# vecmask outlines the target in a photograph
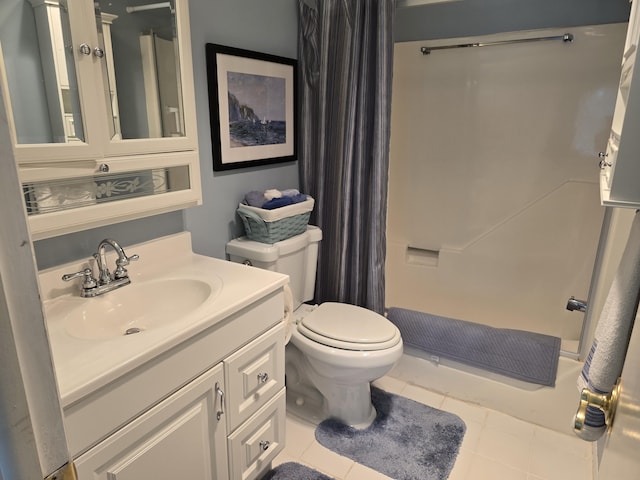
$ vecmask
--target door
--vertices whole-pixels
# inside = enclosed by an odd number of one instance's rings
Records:
[[[637,453],[640,449],[640,322],[636,316],[636,326],[633,331],[622,374],[621,393],[616,413],[612,427],[606,439],[599,471],[599,480],[636,480],[640,471],[640,457]]]

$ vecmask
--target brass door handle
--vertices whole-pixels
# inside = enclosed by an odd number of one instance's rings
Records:
[[[581,391],[579,407],[574,419],[574,431],[581,432],[585,426],[587,408],[590,406],[596,407],[604,413],[606,426],[610,427],[614,419],[620,393],[621,383],[619,378],[611,393],[605,394],[595,393],[586,388]]]

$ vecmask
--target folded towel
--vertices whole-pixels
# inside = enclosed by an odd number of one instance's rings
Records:
[[[244,203],[251,206],[261,208],[267,200],[264,195],[264,192],[258,191],[251,191],[246,194],[244,198]]]
[[[292,197],[281,197],[279,198],[275,198],[264,203],[261,208],[268,210],[270,210],[297,203],[293,201]]]
[[[300,194],[299,190],[295,189],[287,189],[281,191],[282,195],[282,196],[289,197],[295,197],[295,196]]]
[[[275,198],[280,198],[283,196],[281,191],[280,191],[276,189],[267,189],[269,190],[265,190],[264,195],[267,201],[271,200]]]
[[[298,203],[306,201],[308,198],[306,194],[299,193],[297,194],[289,197],[287,197],[292,199],[293,203]]]
[[[636,211],[628,240],[595,330],[593,344],[577,382],[578,389],[588,388],[597,393],[611,393],[622,371],[630,336],[640,297],[640,215]],[[579,437],[587,441],[597,440],[606,430],[604,413],[595,407],[588,407],[583,432],[576,432]]]

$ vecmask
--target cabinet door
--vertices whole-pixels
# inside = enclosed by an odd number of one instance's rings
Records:
[[[13,19],[3,22],[0,31],[0,83],[4,90],[15,148],[15,153],[18,164],[59,159],[70,160],[94,158],[101,148],[92,134],[98,132],[100,119],[95,94],[96,83],[100,80],[95,75],[93,48],[95,44],[95,32],[90,28],[92,16],[92,2],[73,0],[3,0],[0,4],[0,18]]]
[[[101,94],[106,106],[107,128],[102,132],[106,134],[105,156],[110,156],[195,150],[197,146],[191,43],[189,24],[188,0],[178,0],[171,2],[150,3],[146,1],[116,0],[96,0],[95,24],[104,56],[100,65],[103,90]]]
[[[228,469],[226,445],[226,430],[223,416],[218,413],[222,411],[220,390],[223,385],[223,365],[218,365],[189,384],[75,460],[79,479],[130,480],[152,479],[159,480],[194,479],[211,480],[226,478]]]
[[[626,40],[625,49],[622,57],[621,74],[613,118],[610,137],[606,149],[606,155],[602,158],[600,179],[601,201],[603,205],[610,206],[636,208],[640,203],[640,191],[637,185],[637,179],[640,172],[640,163],[637,156],[640,151],[640,137],[636,134],[637,128],[640,123],[640,76],[635,70],[638,66],[638,53],[640,30],[640,8],[635,1],[632,6]]]

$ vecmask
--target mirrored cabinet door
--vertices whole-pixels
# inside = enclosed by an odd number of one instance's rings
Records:
[[[90,145],[91,122],[97,118],[92,106],[83,101],[81,89],[90,90],[95,81],[91,45],[91,32],[84,29],[87,2],[70,5],[69,0],[1,0],[0,8],[0,79],[9,103],[12,132],[16,146],[16,155],[19,161],[40,161],[43,157],[48,159],[63,158],[70,159],[87,158],[98,153],[98,146]]]
[[[195,148],[195,119],[189,26],[186,0],[174,0],[155,3],[151,0],[97,0],[95,4],[95,20],[105,57],[102,73],[103,83],[108,89],[104,94],[108,108],[109,132],[109,143],[106,150],[106,155],[120,155],[128,153],[151,153],[161,151],[191,150]]]
[[[0,81],[10,102],[17,161],[22,164],[58,161],[99,160],[105,157],[193,150],[197,148],[188,8],[188,0],[173,0],[156,3],[151,0],[1,0],[0,5]]]

